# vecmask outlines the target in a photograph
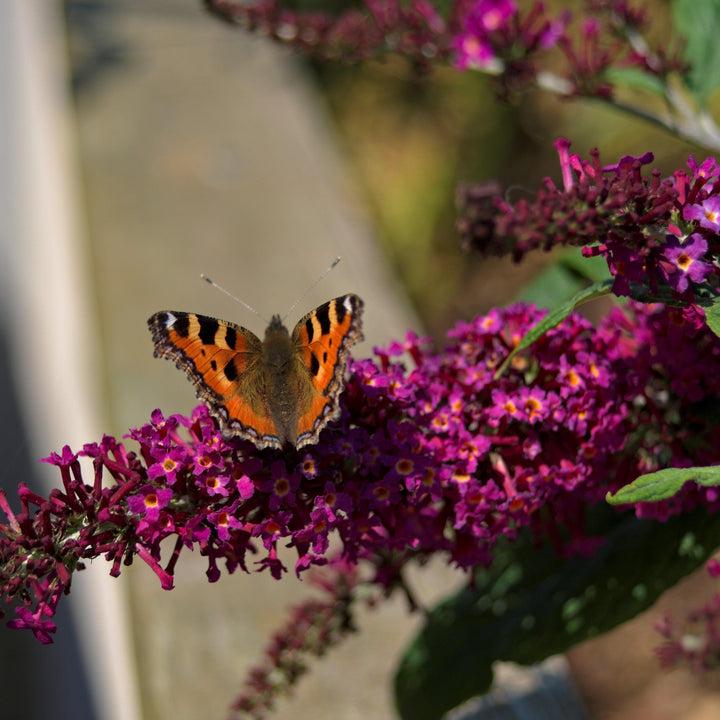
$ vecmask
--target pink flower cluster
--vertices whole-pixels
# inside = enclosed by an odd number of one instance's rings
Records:
[[[559,553],[591,551],[596,540],[585,536],[585,509],[637,476],[666,464],[710,464],[720,461],[718,429],[701,405],[720,394],[720,342],[691,313],[640,306],[627,316],[616,310],[598,329],[575,314],[547,333],[498,376],[498,368],[523,335],[540,320],[544,313],[522,303],[458,325],[449,334],[449,345],[437,354],[413,334],[377,354],[375,360],[354,361],[342,400],[343,416],[323,432],[318,444],[301,452],[257,451],[250,443],[223,439],[203,405],[188,418],[154,412],[150,423],[130,432],[135,452],[109,436],[75,454],[68,448],[46,460],[58,468],[63,484],[45,499],[20,486],[21,512],[14,514],[4,496],[0,502],[9,522],[0,525],[0,593],[18,606],[13,626],[31,628],[41,640],[49,642],[54,608],[84,560],[104,555],[114,576],[137,556],[155,570],[164,588],[172,588],[174,569],[183,548],[194,548],[207,558],[209,581],[217,581],[222,570],[268,570],[278,579],[286,569],[277,555],[280,544],[295,549],[295,573],[326,562],[331,535],[338,539],[343,561],[351,566],[366,559],[376,572],[370,580],[391,591],[407,561],[440,553],[459,568],[471,568],[490,562],[497,537],[513,537],[522,526],[555,542]],[[719,502],[713,490],[691,486],[666,503],[643,507],[641,513],[662,518],[701,503],[714,507]],[[92,461],[92,482],[85,482],[80,457]],[[164,561],[159,550],[170,541],[173,549]],[[691,417],[695,430],[691,436],[681,430]]]
[[[453,37],[453,64],[458,70],[475,69],[487,70],[504,76],[504,86],[516,88],[521,82],[531,82],[538,72],[534,61],[539,53],[556,45],[564,34],[570,17],[567,12],[559,18],[552,20],[546,17],[544,5],[536,2],[528,13],[521,15],[515,0],[475,0],[457,4],[457,29]]]
[[[511,254],[518,262],[530,249],[541,248],[549,250],[558,245],[580,246],[587,256],[604,255],[614,279],[613,292],[618,295],[631,296],[633,283],[646,288],[654,294],[664,285],[676,299],[693,303],[700,284],[705,284],[707,292],[714,296],[720,278],[717,263],[720,253],[720,167],[713,157],[699,163],[690,155],[686,169],[677,170],[671,178],[662,180],[657,169],[646,175],[641,170],[653,160],[652,152],[639,157],[625,156],[613,165],[601,166],[598,152],[593,150],[589,162],[569,152],[570,142],[560,138],[555,144],[559,154],[563,184],[559,189],[549,177],[534,199],[521,199],[512,206],[499,192],[490,198],[485,186],[466,186],[459,191],[462,210],[458,225],[465,246],[486,254]]]
[[[260,0],[256,2],[237,0],[203,0],[206,9],[219,18],[254,33],[267,36],[305,54],[324,59],[358,62],[390,54],[404,55],[418,67],[452,63],[457,70],[478,69],[496,75],[499,92],[504,95],[537,81],[541,70],[539,62],[550,48],[558,47],[565,58],[564,69],[553,64],[553,71],[558,73],[555,89],[565,94],[607,98],[614,92],[606,70],[612,67],[636,67],[663,80],[672,72],[686,69],[676,58],[668,56],[665,46],[646,34],[648,12],[624,0],[587,0],[582,7],[585,17],[576,33],[570,30],[571,14],[566,11],[553,18],[543,2],[534,2],[527,10],[520,10],[515,0],[453,0],[449,3],[430,0],[365,0],[361,3],[341,4],[333,11],[299,9],[281,0]],[[642,37],[642,43],[628,42],[629,37]]]
[[[293,9],[276,0],[247,3],[234,0],[205,0],[204,4],[209,11],[226,21],[237,24],[252,32],[267,35],[300,51],[321,58],[356,62],[387,53],[402,54],[421,66],[451,60],[458,69],[493,67],[496,60],[505,63],[509,75],[531,79],[535,72],[532,60],[536,54],[557,44],[569,19],[567,13],[559,20],[547,19],[543,3],[535,3],[528,13],[522,16],[513,0],[458,0],[447,7],[427,0],[366,0],[357,7],[339,9],[337,14]]]
[[[494,34],[508,27],[510,19],[517,14],[517,6],[514,0],[484,0],[480,2],[473,3],[461,20],[461,32],[454,37],[454,47],[456,54],[456,67],[461,70],[471,67],[484,67],[489,65],[496,57],[492,42]]]
[[[395,53],[406,56],[415,62],[426,65],[432,61],[448,57],[451,40],[450,25],[430,0],[366,0],[356,8],[341,7],[336,14],[312,10],[300,10],[285,6],[280,0],[264,0],[249,3],[236,0],[204,0],[204,4],[209,11],[223,20],[237,25],[251,32],[268,36],[303,53],[323,59],[336,59],[352,62],[362,61],[384,53]]]

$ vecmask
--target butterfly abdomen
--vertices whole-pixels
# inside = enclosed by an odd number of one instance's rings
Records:
[[[265,381],[265,390],[268,412],[278,431],[278,436],[283,444],[296,445],[298,421],[304,403],[301,389],[303,385],[300,369],[295,360],[295,353],[288,331],[282,324],[279,317],[275,316],[267,329],[263,347],[263,365]]]

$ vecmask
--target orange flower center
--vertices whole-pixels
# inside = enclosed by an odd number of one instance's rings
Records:
[[[680,269],[685,270],[689,267],[692,262],[692,260],[686,253],[682,253],[677,259],[677,264]]]
[[[146,495],[144,500],[146,507],[150,508],[152,507],[156,507],[159,503],[157,495],[154,493],[150,493]]]
[[[570,386],[574,387],[578,385],[580,381],[579,377],[574,370],[570,370],[565,374],[565,379],[569,384]]]
[[[408,459],[402,459],[397,462],[395,467],[397,472],[401,475],[407,475],[412,472],[414,465],[412,461]]]
[[[276,481],[274,488],[277,495],[282,496],[286,495],[290,490],[290,485],[287,478],[281,478]]]

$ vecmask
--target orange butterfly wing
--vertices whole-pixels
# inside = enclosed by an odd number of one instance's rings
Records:
[[[191,313],[160,311],[148,320],[155,347],[154,356],[169,358],[187,374],[200,398],[205,401],[224,434],[250,440],[260,449],[268,447],[282,448],[284,443],[294,443],[297,449],[316,442],[323,428],[340,414],[338,399],[343,387],[343,376],[351,345],[362,339],[361,322],[363,301],[355,295],[346,295],[327,302],[298,321],[288,345],[277,338],[286,332],[279,317],[273,318],[264,344],[251,332],[237,325],[210,317]],[[289,365],[277,360],[278,349],[288,354]],[[275,383],[279,376],[281,385]]]
[[[259,447],[281,447],[274,422],[269,416],[264,398],[261,363],[262,343],[252,332],[232,323],[197,314],[171,311],[161,311],[152,316],[148,322],[155,346],[154,356],[172,359],[178,368],[185,372],[195,387],[197,396],[206,402],[212,415],[218,420],[223,434],[251,440]]]
[[[356,342],[362,340],[361,319],[364,304],[358,296],[349,294],[327,302],[302,318],[294,328],[292,339],[301,367],[300,371],[305,387],[301,395],[302,402],[299,415],[296,448],[317,442],[320,433],[325,426],[340,415],[338,399],[343,387],[343,376],[350,348]]]

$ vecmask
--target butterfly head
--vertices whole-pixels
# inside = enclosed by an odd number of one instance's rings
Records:
[[[266,341],[272,338],[279,337],[288,337],[289,333],[280,316],[276,314],[272,316],[265,333],[265,337]]]

